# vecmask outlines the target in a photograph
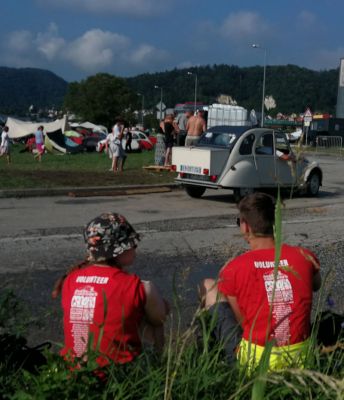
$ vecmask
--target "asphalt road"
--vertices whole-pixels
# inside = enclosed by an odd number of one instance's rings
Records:
[[[27,316],[35,316],[36,324],[31,323],[30,337],[33,344],[47,339],[62,341],[61,314],[59,300],[50,300],[50,293],[54,282],[67,268],[83,258],[84,248],[81,234],[83,225],[101,212],[114,211],[122,213],[143,236],[138,249],[138,256],[132,270],[143,278],[154,280],[165,297],[175,304],[174,315],[180,314],[186,327],[197,306],[197,282],[208,276],[215,276],[227,259],[241,253],[246,247],[235,224],[237,212],[231,192],[209,191],[199,200],[190,199],[182,190],[175,190],[168,193],[111,197],[68,198],[64,197],[20,198],[0,199],[0,250],[1,254],[0,271],[0,288],[11,288],[24,302]],[[319,256],[325,281],[323,295],[332,294],[337,312],[344,312],[344,297],[343,293],[344,275],[343,269],[344,251],[342,234],[344,218],[344,159],[323,156],[320,160],[324,173],[324,186],[317,198],[302,198],[284,199],[283,228],[285,241],[311,248]],[[324,300],[317,295],[315,303],[324,308]]]

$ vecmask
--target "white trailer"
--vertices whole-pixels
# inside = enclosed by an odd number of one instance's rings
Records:
[[[208,115],[207,124],[208,128],[215,126],[225,125],[230,126],[251,126],[251,122],[249,118],[247,110],[243,107],[230,105],[220,104],[211,104],[208,109]]]

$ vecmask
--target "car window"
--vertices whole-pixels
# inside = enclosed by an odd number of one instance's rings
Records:
[[[273,155],[273,137],[272,133],[266,133],[264,134],[258,138],[256,145],[255,152],[256,154],[265,155]]]
[[[252,153],[252,149],[255,138],[255,134],[251,134],[244,138],[240,146],[239,150],[239,154],[242,155],[248,155]]]
[[[209,131],[202,135],[198,143],[198,146],[203,146],[212,145],[216,146],[229,148],[231,144],[235,141],[236,137],[236,135],[231,133],[213,132]]]
[[[285,154],[289,154],[290,150],[289,145],[284,134],[280,133],[277,133],[275,137],[275,143],[276,149],[284,153]]]
[[[133,139],[138,139],[138,135],[135,133],[133,133],[132,136]]]

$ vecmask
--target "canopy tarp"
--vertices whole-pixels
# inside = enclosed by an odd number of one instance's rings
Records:
[[[6,123],[9,129],[9,136],[11,139],[15,139],[24,137],[34,133],[41,124],[44,128],[44,132],[52,132],[61,129],[63,133],[66,128],[66,115],[61,119],[59,119],[52,122],[38,122],[24,121],[14,118],[8,117]]]
[[[49,139],[50,143],[52,144],[53,148],[63,153],[76,153],[81,152],[84,150],[84,146],[80,144],[78,144],[74,142],[69,138],[65,137],[62,132],[61,129],[59,129],[53,132],[47,132],[46,135]]]
[[[108,132],[106,127],[101,125],[97,125],[92,123],[88,121],[81,123],[74,123],[70,125],[73,127],[81,127],[95,131],[99,131],[107,133]]]
[[[51,144],[53,148],[63,153],[66,153],[67,151],[66,145],[65,143],[64,136],[62,133],[61,129],[58,129],[58,130],[51,132],[47,132],[46,135],[48,137]]]
[[[70,131],[65,131],[64,134],[65,136],[70,137],[82,137],[84,136],[76,131],[72,131],[68,130]]]

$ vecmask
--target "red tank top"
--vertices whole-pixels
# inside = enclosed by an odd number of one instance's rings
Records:
[[[64,326],[65,346],[60,354],[81,357],[87,350],[89,341],[93,348],[105,356],[97,358],[99,365],[103,366],[108,364],[108,357],[117,363],[124,363],[132,361],[141,351],[141,343],[138,332],[144,313],[144,307],[146,299],[143,284],[137,276],[129,274],[116,267],[111,267],[90,265],[90,266],[77,270],[68,275],[64,282],[62,293],[62,304],[64,315]],[[99,348],[97,345],[99,337],[101,338]]]

